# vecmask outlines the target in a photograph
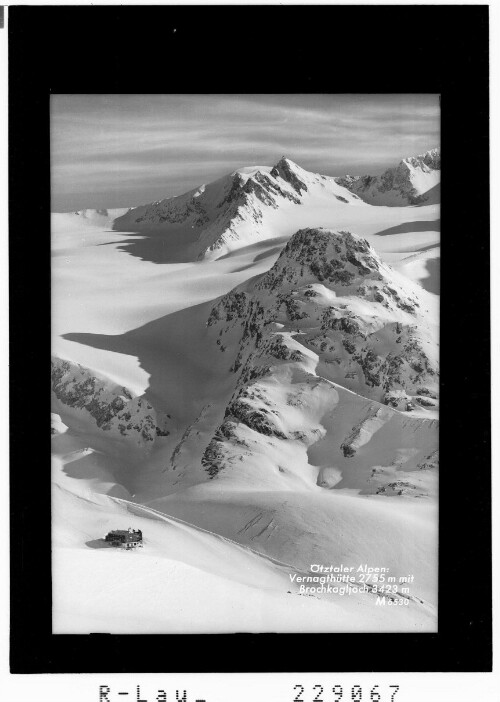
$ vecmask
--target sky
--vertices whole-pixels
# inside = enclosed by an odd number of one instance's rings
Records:
[[[284,155],[306,169],[326,175],[375,175],[396,164],[404,157],[418,154],[439,145],[439,100],[437,95],[135,95],[53,95],[51,99],[51,175],[52,211],[68,211],[90,208],[129,207],[180,194],[245,166],[272,166]]]

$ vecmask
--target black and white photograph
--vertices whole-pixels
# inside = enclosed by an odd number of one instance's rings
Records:
[[[0,47],[8,57],[8,191],[8,238],[5,242],[8,288],[8,435],[2,441],[10,462],[6,498],[9,634],[5,656],[13,702],[49,702],[132,699],[195,702],[341,702],[494,701],[492,627],[491,387],[491,356],[490,279],[488,7],[470,6],[100,5],[6,7]]]
[[[55,95],[51,97],[52,301],[52,532],[53,628],[55,633],[432,632],[437,630],[439,423],[440,116],[439,95],[144,95]]]

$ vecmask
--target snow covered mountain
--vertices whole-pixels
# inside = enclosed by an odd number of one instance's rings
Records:
[[[127,210],[86,210],[52,215],[53,306],[52,429],[54,501],[54,624],[58,632],[317,631],[434,631],[436,627],[437,582],[439,207],[435,203],[414,207],[397,185],[368,199],[333,177],[310,173],[286,158],[271,167],[247,167],[178,197]],[[408,608],[376,607],[374,595],[302,597],[288,575],[309,572],[312,563],[387,566],[396,579],[415,572]],[[126,559],[101,547],[103,531],[132,524],[144,530],[146,548]],[[411,172],[422,171],[421,195],[436,159],[415,157]],[[130,595],[147,592],[135,614],[130,612]],[[200,576],[211,588],[210,603],[196,583]],[[230,564],[240,563],[244,577]],[[379,201],[390,193],[395,202]]]
[[[182,235],[191,252],[192,258],[217,258],[240,246],[261,240],[293,233],[290,226],[335,226],[335,216],[346,219],[346,208],[366,206],[364,201],[374,205],[407,205],[431,201],[428,191],[439,182],[439,150],[435,149],[422,156],[407,159],[378,177],[347,176],[339,178],[311,173],[284,157],[273,167],[252,167],[240,169],[218,180],[182,195],[134,208],[114,221],[113,229],[121,231],[161,231],[172,236]]]
[[[177,197],[169,198],[135,208],[115,220],[113,229],[124,231],[142,231],[159,228],[166,232],[176,233],[180,228],[192,241],[192,254],[194,258],[218,257],[231,250],[234,244],[240,245],[273,236],[273,226],[276,221],[295,214],[294,210],[301,206],[311,206],[310,196],[316,194],[343,204],[356,201],[357,197],[328,177],[310,173],[284,157],[273,167],[252,167],[240,169],[218,180]]]
[[[436,148],[419,155],[403,159],[396,167],[387,169],[381,176],[353,176],[347,175],[335,181],[370,204],[393,206],[433,204],[440,201],[440,178],[441,160],[440,149]]]
[[[367,241],[345,231],[336,232],[323,229],[305,229],[297,232],[287,243],[273,267],[266,274],[230,292],[213,308],[208,325],[226,321],[217,341],[222,351],[231,343],[226,335],[239,325],[243,327],[233,371],[237,370],[249,361],[247,350],[274,349],[279,359],[288,333],[301,344],[322,356],[323,372],[328,378],[362,395],[401,409],[411,400],[419,401],[423,395],[430,396],[437,392],[437,373],[438,357],[434,324],[428,321],[430,302],[420,288],[404,278],[382,261]]]
[[[202,457],[202,463],[212,477],[233,463],[240,471],[258,455],[259,474],[266,463],[270,471],[278,469],[283,442],[291,442],[299,452],[322,442],[329,446],[331,464],[317,471],[317,484],[326,487],[352,484],[366,492],[425,494],[420,475],[417,481],[395,472],[413,472],[437,466],[436,419],[438,384],[438,354],[435,325],[430,321],[435,311],[431,297],[383,263],[366,241],[345,231],[337,232],[321,229],[304,229],[293,235],[270,271],[231,291],[214,307],[207,322],[217,347],[231,362],[230,371],[237,375],[236,389],[225,411],[224,419]],[[373,469],[373,436],[379,432],[385,436],[381,460],[385,469]],[[358,457],[356,470],[346,460],[358,454],[362,445],[371,467],[367,473]],[[411,430],[413,449],[405,456],[403,449],[406,431]],[[262,453],[261,436],[269,437],[278,453],[269,452],[269,439]],[[336,415],[332,428],[325,431],[325,416]],[[312,464],[304,455],[304,476]]]

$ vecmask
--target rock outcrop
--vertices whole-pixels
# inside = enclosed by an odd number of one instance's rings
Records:
[[[93,422],[98,429],[129,440],[141,448],[151,447],[157,438],[169,435],[169,416],[156,411],[144,397],[133,397],[129,390],[97,377],[89,370],[77,364],[57,358],[53,358],[51,376],[53,394],[62,404],[70,408],[84,411]]]

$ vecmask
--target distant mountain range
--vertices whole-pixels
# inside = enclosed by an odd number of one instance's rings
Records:
[[[435,148],[420,155],[404,159],[396,167],[387,169],[381,176],[346,176],[336,179],[338,183],[344,186],[370,204],[393,206],[432,204],[439,202],[441,158],[439,148]]]
[[[185,246],[189,247],[193,258],[217,258],[240,246],[285,234],[291,235],[300,226],[334,226],[336,217],[344,207],[385,206],[415,206],[439,202],[440,150],[434,149],[421,155],[405,159],[379,176],[352,176],[334,177],[311,173],[284,156],[274,167],[249,167],[240,169],[213,182],[179,196],[168,198],[134,208],[114,219],[113,228],[119,231],[163,231],[182,238]]]

